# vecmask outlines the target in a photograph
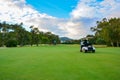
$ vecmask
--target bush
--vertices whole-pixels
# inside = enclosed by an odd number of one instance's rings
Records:
[[[17,41],[15,40],[8,40],[6,43],[6,47],[17,47]]]

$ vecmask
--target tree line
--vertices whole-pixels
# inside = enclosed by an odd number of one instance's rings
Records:
[[[102,21],[98,21],[96,22],[97,26],[93,27],[91,27],[91,29],[94,33],[95,31],[95,34],[93,38],[94,42],[94,43],[101,44],[108,44],[106,45],[111,46],[120,47],[120,18],[110,18],[112,19],[103,18],[103,20]]]
[[[30,26],[29,29],[30,27],[30,31],[28,31],[23,27],[23,23],[17,24],[11,24],[7,23],[4,21],[5,22],[0,22],[0,47],[5,46],[12,47],[12,46],[14,47],[18,45],[20,46],[31,45],[31,46],[34,45],[38,46],[40,44],[55,44],[60,43],[60,40],[58,35],[53,34],[50,32],[43,32],[39,30],[39,29],[34,26]]]
[[[28,31],[23,27],[23,23],[17,24],[9,24],[5,22],[0,22],[0,46],[15,46],[16,44],[20,46],[29,45],[34,45],[38,46],[40,44],[55,44],[60,43],[60,39],[58,35],[53,34],[50,32],[43,32],[39,30],[39,29],[34,26],[30,26],[30,31]],[[104,18],[101,21],[97,21],[96,24],[98,24],[94,27],[91,27],[91,31],[92,31],[96,34],[92,35],[87,35],[86,38],[88,38],[90,43],[95,44],[104,44],[109,46],[113,46],[120,47],[120,18],[114,18],[108,19]],[[77,40],[69,40],[63,43],[66,44],[79,44],[81,40],[81,39]]]

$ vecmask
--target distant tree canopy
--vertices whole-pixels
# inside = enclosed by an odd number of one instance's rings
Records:
[[[12,44],[10,45],[9,43],[12,41],[13,44],[17,43],[17,45],[21,46],[28,45],[32,45],[30,46],[35,45],[39,46],[37,45],[42,44],[53,44],[53,41],[56,41],[56,43],[60,43],[60,40],[58,35],[53,34],[50,32],[45,32],[47,33],[40,31],[39,30],[39,29],[33,26],[30,26],[31,31],[27,31],[24,27],[23,29],[23,23],[17,24],[9,24],[5,22],[0,22],[0,46],[4,46],[8,45],[8,43],[11,47]]]
[[[101,21],[97,21],[97,26],[93,27],[91,27],[91,29],[94,33],[95,31],[95,36],[96,40],[100,43],[101,42],[105,43],[104,42],[108,45],[115,46],[120,46],[120,18],[115,18],[107,19],[105,18]]]

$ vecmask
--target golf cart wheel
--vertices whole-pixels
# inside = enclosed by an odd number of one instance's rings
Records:
[[[84,53],[87,53],[87,50],[85,50]]]
[[[95,50],[92,50],[92,53],[95,53]]]
[[[82,50],[79,51],[82,52]]]

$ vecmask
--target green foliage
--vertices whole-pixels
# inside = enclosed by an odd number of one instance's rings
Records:
[[[97,26],[96,27],[92,27],[91,30],[94,31],[95,31],[95,37],[100,39],[97,40],[101,39],[105,41],[107,43],[109,43],[113,46],[119,46],[120,44],[120,18],[112,18],[107,20],[105,17],[102,21],[97,21]]]
[[[106,44],[105,40],[101,38],[97,38],[95,43],[101,45]]]
[[[2,38],[2,34],[0,32],[0,47],[2,47],[3,46],[2,41],[3,41]]]
[[[17,40],[18,45],[22,46],[27,45],[32,45],[30,46],[34,45],[38,46],[40,43],[47,44],[52,44],[54,39],[55,41],[56,39],[56,43],[60,43],[60,41],[59,36],[51,33],[52,32],[47,32],[45,33],[41,31],[39,31],[39,29],[33,26],[30,26],[31,31],[30,32],[24,29],[26,28],[23,28],[23,23],[17,24],[9,24],[5,22],[1,22],[0,25],[0,46],[5,46],[3,45],[9,46],[4,43],[8,43],[10,39],[11,40]]]
[[[90,53],[84,54],[86,53],[80,53],[79,50],[79,45],[60,45],[52,46],[46,45],[44,46],[42,45],[38,47],[30,47],[12,48],[1,48],[0,51],[0,80],[119,80],[120,78],[120,52],[120,48],[97,48],[95,54]]]
[[[15,40],[8,40],[5,45],[7,46],[5,47],[17,47],[17,41]]]

